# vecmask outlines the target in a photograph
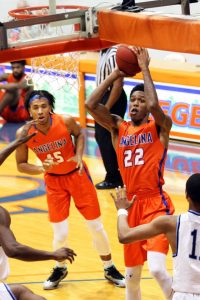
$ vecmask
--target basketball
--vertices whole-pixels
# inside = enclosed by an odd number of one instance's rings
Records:
[[[140,72],[141,70],[138,64],[137,56],[136,55],[128,46],[124,45],[120,45],[117,50],[116,55],[116,62],[120,71],[122,71],[129,76],[132,76]]]

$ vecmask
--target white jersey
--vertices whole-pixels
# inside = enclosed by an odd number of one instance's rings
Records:
[[[188,212],[179,216],[177,220],[177,231],[176,235],[177,241],[177,247],[176,252],[173,256],[173,283],[172,287],[175,292],[190,293],[196,294],[200,294],[200,213],[190,210]]]
[[[8,263],[8,258],[5,253],[2,247],[0,245],[0,280],[5,280],[8,276],[10,272],[9,261]]]
[[[175,292],[172,298],[172,300],[200,300],[200,294],[185,293]]]
[[[13,293],[12,292],[7,284],[1,283],[0,284],[0,300],[17,300]]]
[[[112,72],[116,67],[116,58],[117,46],[113,46],[113,47],[106,49],[101,50],[100,52],[99,59],[97,64],[96,81],[97,86],[99,86]]]

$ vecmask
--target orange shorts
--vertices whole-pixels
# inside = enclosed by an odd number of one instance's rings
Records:
[[[162,196],[157,192],[146,195],[138,195],[133,205],[129,210],[128,219],[129,226],[133,227],[151,222],[154,219],[159,216],[174,213],[174,207],[167,193],[162,192]],[[126,267],[133,267],[139,265],[143,265],[147,258],[147,251],[154,251],[163,253],[167,254],[169,247],[169,243],[167,239],[163,233],[153,238],[143,241],[135,242],[128,244],[124,244],[124,258]],[[132,199],[132,196],[128,197],[130,199]]]
[[[1,114],[2,117],[8,122],[23,122],[30,119],[29,113],[27,111],[24,105],[24,97],[22,97],[20,96],[18,104],[16,108],[14,109],[12,109],[8,106],[4,108]],[[4,94],[3,90],[0,94],[0,102]]]
[[[92,220],[98,218],[100,215],[100,209],[96,191],[91,179],[89,172],[86,166],[84,168],[83,174],[80,176],[78,170],[68,174],[64,175],[51,175],[47,173],[45,175],[45,179],[47,195],[47,201],[48,205],[49,215],[50,222],[60,222],[64,220],[69,216],[70,202],[72,196],[76,207],[86,220]]]

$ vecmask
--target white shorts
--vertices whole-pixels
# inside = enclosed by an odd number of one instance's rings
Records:
[[[7,284],[1,283],[0,284],[0,300],[17,300],[13,293],[12,292]]]
[[[184,293],[179,292],[175,292],[173,296],[172,300],[200,300],[200,294]]]

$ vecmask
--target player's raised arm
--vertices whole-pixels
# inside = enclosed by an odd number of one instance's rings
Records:
[[[94,117],[95,121],[105,128],[111,132],[113,128],[117,128],[117,126],[118,118],[121,119],[120,117],[117,118],[112,116],[107,107],[99,103],[106,91],[114,82],[115,81],[121,77],[122,77],[122,72],[119,71],[119,69],[115,69],[99,86],[95,89],[87,100],[85,106],[89,113]]]
[[[139,47],[132,47],[133,50],[137,56],[139,65],[141,69],[143,75],[144,81],[144,89],[147,106],[147,107],[149,111],[153,116],[157,125],[158,125],[168,132],[170,131],[172,125],[172,121],[171,118],[164,113],[159,104],[158,98],[150,72],[149,67],[149,62],[150,60],[149,55],[147,49]]]

